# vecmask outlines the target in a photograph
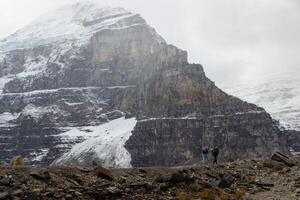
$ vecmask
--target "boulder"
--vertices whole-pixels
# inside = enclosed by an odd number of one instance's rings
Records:
[[[5,200],[9,198],[9,196],[10,196],[8,192],[1,192],[0,194],[0,198],[1,200]]]
[[[94,168],[94,170],[95,174],[99,177],[110,181],[114,180],[114,178],[110,171],[107,169],[99,165],[98,166]]]
[[[286,166],[286,165],[280,162],[269,159],[268,159],[264,161],[263,166],[269,168],[273,169],[274,171],[278,171],[283,170]]]
[[[226,174],[222,174],[220,175],[220,179],[218,185],[218,187],[223,188],[228,188],[233,184],[235,180],[233,176],[227,173]]]
[[[273,154],[271,158],[273,160],[284,164],[289,167],[291,167],[295,166],[295,162],[287,156],[279,152],[277,152]]]
[[[34,170],[30,172],[30,175],[34,178],[38,180],[43,180],[45,181],[51,179],[51,177],[48,171],[46,170]]]
[[[12,182],[11,180],[12,179],[8,177],[4,177],[0,179],[0,185],[9,186],[10,186]]]
[[[180,170],[172,174],[171,175],[169,181],[170,183],[174,183],[177,184],[175,183],[188,182],[193,182],[195,181],[195,177],[187,172],[186,170],[182,171],[184,170]]]

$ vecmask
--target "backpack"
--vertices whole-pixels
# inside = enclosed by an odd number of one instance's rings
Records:
[[[212,151],[213,156],[216,157],[217,157],[219,153],[219,149],[218,148],[214,148]]]

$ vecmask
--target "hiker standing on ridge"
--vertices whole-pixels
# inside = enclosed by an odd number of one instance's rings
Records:
[[[207,147],[206,147],[202,149],[202,158],[203,164],[207,162],[208,160],[208,155],[209,151]]]
[[[213,164],[218,164],[217,161],[217,160],[219,153],[219,149],[220,148],[216,147],[212,150],[213,159],[214,157]]]

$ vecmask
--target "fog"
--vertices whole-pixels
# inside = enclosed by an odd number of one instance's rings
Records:
[[[102,0],[97,2],[107,6],[114,6],[123,7],[135,13],[140,13],[157,32],[165,38],[167,42],[188,51],[190,62],[203,64],[208,76],[220,85],[233,84],[239,81],[245,81],[269,74],[291,72],[300,73],[299,63],[300,59],[300,1],[296,0],[249,0],[245,1],[239,0],[146,0]],[[75,0],[0,0],[0,38],[5,37],[33,21],[41,15],[69,3],[75,3]]]

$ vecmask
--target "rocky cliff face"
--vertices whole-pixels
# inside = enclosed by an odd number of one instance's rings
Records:
[[[63,8],[45,16],[0,42],[0,84],[2,92],[0,96],[0,108],[1,160],[8,161],[12,155],[20,154],[31,162],[39,164],[91,164],[93,160],[107,166],[120,167],[160,165],[176,165],[194,161],[201,158],[201,147],[218,145],[222,150],[221,156],[223,160],[247,157],[257,157],[269,155],[274,151],[288,152],[287,141],[271,118],[263,109],[228,95],[207,78],[201,65],[188,63],[186,52],[166,43],[140,16],[119,8],[100,8],[92,4],[75,4]]]
[[[153,119],[145,120],[138,122],[133,132],[133,136],[128,140],[125,147],[129,150],[133,158],[132,163],[135,166],[172,165],[182,165],[192,163],[201,158],[202,148],[207,146],[211,147],[220,146],[220,160],[232,160],[243,157],[247,158],[268,156],[273,150],[285,150],[282,145],[288,146],[284,137],[274,125],[269,115],[265,113],[255,112],[248,113],[244,113],[222,116],[214,115],[216,116],[193,118],[175,118]]]

